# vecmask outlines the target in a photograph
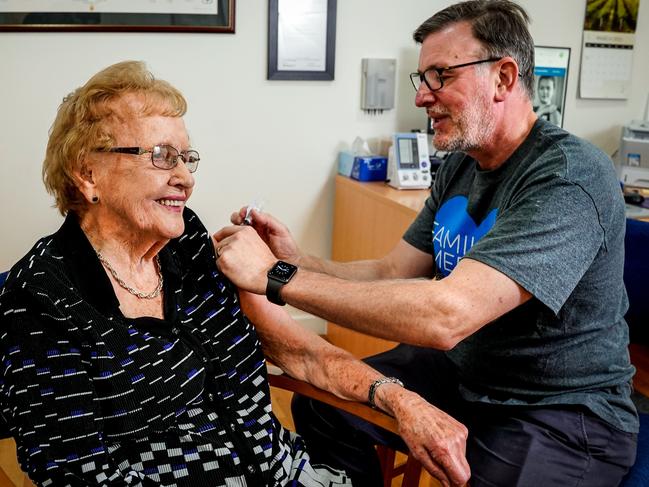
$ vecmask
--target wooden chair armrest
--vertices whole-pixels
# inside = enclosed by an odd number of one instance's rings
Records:
[[[0,485],[7,486],[13,486],[14,484],[4,471],[4,469],[0,467]]]
[[[342,399],[333,394],[315,387],[305,382],[290,377],[284,374],[278,375],[269,373],[268,377],[270,386],[290,391],[322,402],[352,414],[398,435],[397,421],[394,418],[379,410],[375,409],[364,403]]]
[[[282,370],[272,366],[269,370],[268,379],[271,387],[287,390],[322,402],[354,415],[398,435],[397,423],[394,418],[381,411],[372,408],[368,405],[360,402],[341,399],[333,394],[313,386],[303,381],[292,378],[284,374],[273,373],[273,370]],[[383,445],[377,445],[377,452],[379,457],[383,479],[383,486],[392,486],[392,478],[403,474],[401,487],[418,487],[422,472],[422,466],[407,450],[403,452],[406,456],[406,461],[395,466],[395,450]],[[424,485],[439,485],[436,483]]]

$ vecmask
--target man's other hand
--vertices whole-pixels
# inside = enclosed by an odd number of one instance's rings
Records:
[[[271,250],[277,259],[282,260],[298,265],[300,264],[301,252],[287,227],[268,213],[261,212],[253,209],[248,215],[248,224],[254,228],[266,244]],[[239,211],[231,215],[231,222],[235,225],[240,225],[244,224],[248,208],[243,206]]]
[[[215,249],[217,266],[222,273],[239,288],[257,294],[265,294],[267,281],[267,272],[275,263],[277,259],[262,240],[254,229],[248,226],[229,226],[221,229],[212,236],[213,245]]]

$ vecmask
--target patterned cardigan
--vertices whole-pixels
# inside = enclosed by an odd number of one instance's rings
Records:
[[[159,253],[164,277],[164,320],[148,317],[134,319],[123,317],[111,284],[74,215],[69,215],[58,232],[42,239],[12,269],[0,297],[0,354],[2,361],[0,380],[0,408],[18,445],[18,459],[23,469],[38,484],[58,486],[119,485],[235,486],[292,485],[346,485],[345,475],[325,468],[312,468],[300,438],[282,428],[272,413],[264,359],[256,331],[240,310],[236,288],[218,272],[208,233],[194,213],[185,208],[185,233],[172,241]]]

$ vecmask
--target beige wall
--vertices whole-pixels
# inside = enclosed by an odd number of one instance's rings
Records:
[[[0,180],[0,226],[3,236],[0,248],[0,270],[10,267],[38,237],[56,229],[61,221],[40,181],[41,164],[49,128],[61,98],[101,68],[124,59],[144,59],[159,77],[170,80],[186,94],[190,107],[186,120],[194,146],[201,151],[202,160],[191,205],[212,231],[225,224],[231,211],[257,197],[265,198],[267,210],[283,218],[307,252],[329,256],[333,197],[333,176],[337,151],[349,145],[357,134],[365,137],[388,136],[393,132],[425,127],[424,114],[413,107],[413,93],[406,74],[416,68],[417,48],[409,36],[422,20],[450,2],[439,0],[338,0],[335,82],[266,81],[267,24],[267,2],[263,0],[237,0],[236,34],[80,33],[0,33],[0,145],[3,168]],[[649,7],[641,3],[630,100],[620,101],[576,100],[581,33],[585,0],[522,0],[533,20],[532,29],[536,44],[572,47],[572,57],[565,118],[566,128],[592,141],[611,154],[616,148],[622,123],[640,117],[649,88]],[[362,57],[395,57],[398,64],[396,109],[377,116],[366,116],[360,109],[360,74]]]

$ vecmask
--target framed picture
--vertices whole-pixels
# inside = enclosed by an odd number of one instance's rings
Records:
[[[535,56],[534,79],[535,92],[533,102],[534,110],[538,117],[549,121],[562,128],[565,111],[565,103],[570,56],[570,48],[564,47],[535,46]]]
[[[272,80],[334,80],[336,20],[336,0],[269,0],[268,61],[268,70],[267,79]]]
[[[0,31],[143,31],[188,32],[212,32],[235,33],[235,0],[56,0],[0,0]]]

